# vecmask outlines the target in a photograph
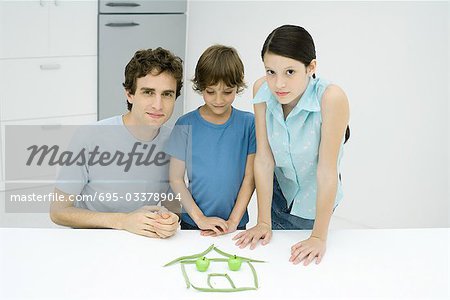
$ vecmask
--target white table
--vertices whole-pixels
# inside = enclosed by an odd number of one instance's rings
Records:
[[[308,237],[309,231],[275,231],[271,244],[259,247],[254,250],[245,249],[241,250],[232,243],[230,235],[216,238],[202,237],[195,231],[183,231],[168,240],[149,239],[122,231],[108,230],[40,229],[4,229],[0,230],[0,299],[209,299],[292,299],[355,298],[426,299],[449,299],[449,251],[450,229],[358,230],[330,231],[327,252],[322,264],[306,266],[289,264],[290,246],[295,242]],[[179,265],[163,268],[162,265],[179,256],[201,252],[213,243],[222,250],[240,255],[268,261],[264,264],[254,264],[259,276],[260,288],[256,291],[232,293],[204,293],[186,288]]]

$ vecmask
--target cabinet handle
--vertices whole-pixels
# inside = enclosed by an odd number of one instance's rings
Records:
[[[118,2],[109,2],[104,5],[111,7],[137,7],[141,5],[137,3]]]
[[[41,7],[44,7],[44,1],[42,0],[40,0],[39,3]]]
[[[59,4],[58,0],[54,0],[54,4],[55,6],[59,6]]]
[[[56,70],[61,68],[61,65],[59,64],[42,64],[44,65],[40,65],[40,69],[44,71],[47,70]]]
[[[109,23],[105,24],[105,26],[114,27],[129,27],[138,26],[141,24],[133,22],[129,22],[127,23]]]

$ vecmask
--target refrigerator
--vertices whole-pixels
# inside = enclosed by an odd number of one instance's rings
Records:
[[[127,111],[126,99],[124,89],[122,85],[124,81],[124,68],[137,50],[142,49],[162,47],[169,50],[184,61],[186,44],[186,0],[141,0],[137,1],[129,0],[99,0],[98,35],[98,120],[104,119],[116,115],[122,114]],[[172,127],[178,117],[183,114],[183,94],[177,98],[172,118],[165,124]]]

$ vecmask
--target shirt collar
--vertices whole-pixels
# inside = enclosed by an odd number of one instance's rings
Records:
[[[303,110],[311,112],[318,112],[321,110],[319,102],[319,99],[317,99],[316,87],[317,79],[311,78],[310,79],[308,85],[305,91],[294,109],[291,113]]]

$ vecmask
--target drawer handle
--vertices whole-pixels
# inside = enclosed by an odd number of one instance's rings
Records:
[[[113,7],[137,7],[141,5],[137,3],[135,3],[119,2],[110,2],[106,4],[106,6]]]
[[[61,65],[59,64],[42,64],[44,65],[40,65],[40,69],[45,71],[46,70],[56,70],[61,68]]]
[[[138,26],[141,24],[133,22],[128,22],[130,23],[109,23],[105,24],[106,26],[113,27],[129,27]]]

